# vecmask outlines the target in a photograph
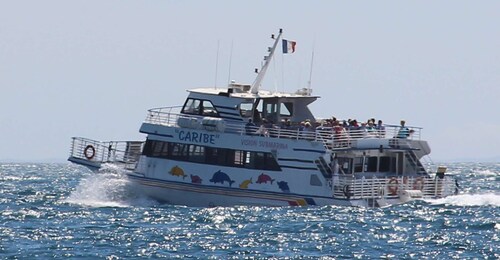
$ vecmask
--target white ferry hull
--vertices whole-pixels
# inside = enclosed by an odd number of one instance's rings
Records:
[[[369,207],[382,207],[409,202],[403,201],[399,198],[385,199],[341,199],[295,194],[282,194],[271,192],[265,192],[254,190],[247,190],[213,187],[160,180],[146,178],[131,172],[127,177],[134,183],[141,193],[160,202],[177,205],[187,205],[195,207],[214,207],[221,206],[225,207],[246,205],[247,206],[325,206],[329,205],[344,206]]]
[[[364,202],[359,201],[354,204],[355,200],[336,199],[325,197],[301,195],[302,194],[288,194],[273,192],[266,192],[254,190],[250,190],[234,189],[222,187],[214,187],[153,179],[143,177],[136,174],[129,174],[128,176],[131,181],[136,184],[142,194],[162,202],[179,205],[186,205],[198,207],[229,206],[247,205],[270,206],[305,206],[316,205],[320,206],[329,205],[353,206],[357,204],[361,206]]]

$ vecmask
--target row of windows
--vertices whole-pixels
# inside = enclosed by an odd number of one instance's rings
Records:
[[[153,157],[184,161],[224,166],[274,171],[282,171],[273,155],[269,153],[237,150],[221,148],[216,148],[196,145],[147,140],[143,150],[143,155],[150,157]]]
[[[396,168],[396,157],[381,156],[383,157],[371,157],[365,156],[367,157],[345,158],[338,158],[337,161],[344,173],[351,173],[352,167],[353,167],[355,173],[360,172],[394,172]]]

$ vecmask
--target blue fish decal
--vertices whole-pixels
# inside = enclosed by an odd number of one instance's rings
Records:
[[[228,182],[230,187],[234,182],[235,181],[231,180],[229,176],[225,173],[219,170],[220,171],[215,172],[213,176],[209,181],[215,183],[213,184],[219,183],[224,184],[224,182]]]
[[[277,181],[278,187],[284,192],[288,192],[286,193],[290,192],[290,190],[287,182],[283,181],[279,181],[278,183]]]

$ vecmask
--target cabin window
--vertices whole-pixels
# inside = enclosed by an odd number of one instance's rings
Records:
[[[362,172],[363,172],[364,168],[364,157],[358,157],[354,158],[354,171],[355,173]]]
[[[218,117],[218,113],[211,101],[207,100],[203,100],[188,98],[186,101],[181,113],[205,116]]]
[[[366,157],[365,162],[366,160],[365,171],[368,172],[377,172],[377,169],[378,157]]]
[[[337,162],[339,166],[340,172],[343,174],[350,174],[352,173],[351,169],[352,165],[352,161],[354,161],[350,158],[339,158],[338,157]]]
[[[160,143],[156,143],[153,148],[153,151],[152,152],[154,156],[162,156],[162,153],[164,144]],[[164,149],[168,151],[168,146],[167,145],[164,146],[167,146],[167,147]]]
[[[215,108],[211,102],[206,100],[205,99],[202,103],[203,112],[202,113],[203,116],[209,116],[213,117],[218,116],[218,114]]]
[[[199,162],[203,163],[205,160],[205,149],[203,146],[191,145],[190,144],[189,151],[189,160],[193,162]]]
[[[278,99],[272,98],[274,99],[265,99],[264,102],[264,115],[267,120],[273,122],[277,122],[278,118]]]
[[[240,104],[240,115],[243,117],[250,117],[252,116],[252,112],[253,102],[245,102]]]
[[[234,154],[234,164],[237,165],[244,165],[244,152],[242,151],[235,151]]]
[[[185,144],[173,143],[169,143],[169,150],[171,158],[175,159],[186,160],[188,159],[188,146],[190,145]]]
[[[394,157],[385,156],[381,156],[383,157],[380,157],[379,170],[379,172],[394,172],[395,168],[395,165],[396,161]]]
[[[182,112],[188,114],[199,114],[200,110],[201,102],[200,100],[188,98],[183,108]]]
[[[289,102],[284,102],[286,103],[281,103],[280,108],[280,116],[284,116],[287,117],[292,116],[293,108],[293,103]]]

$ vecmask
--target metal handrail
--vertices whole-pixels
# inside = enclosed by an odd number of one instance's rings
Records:
[[[137,162],[143,147],[144,143],[143,141],[109,141],[103,142],[81,137],[72,137],[72,142],[70,152],[70,157],[73,158],[84,160],[94,163],[120,163],[133,165]]]
[[[335,178],[332,184],[333,196],[339,198],[359,199],[388,198],[396,198],[400,196],[400,192],[404,190],[421,190],[423,198],[431,198],[442,197],[455,194],[456,184],[454,178],[451,176],[444,176],[444,178],[420,177],[401,177],[365,178],[366,177],[356,178],[352,175],[333,177]]]
[[[269,128],[259,132],[260,127],[253,128],[252,135],[261,135],[266,137],[294,139],[299,140],[307,140],[323,142],[326,147],[330,149],[344,148],[351,147],[354,141],[364,139],[391,139],[397,137],[400,126],[392,125],[384,125],[385,129],[382,131],[373,129],[373,130],[360,129],[356,130],[343,129],[341,133],[336,133],[332,127],[319,127],[313,131],[300,131],[296,125],[293,129],[278,128]],[[181,106],[167,107],[149,109],[145,121],[146,123],[176,127],[182,127],[178,125],[179,118],[194,122],[188,127],[195,128],[202,128],[201,122],[204,117],[196,115],[180,114]],[[233,133],[242,135],[249,134],[245,128],[246,122],[236,122],[224,121],[224,132],[229,133]],[[414,132],[407,138],[411,140],[420,140],[422,127],[407,127]]]

